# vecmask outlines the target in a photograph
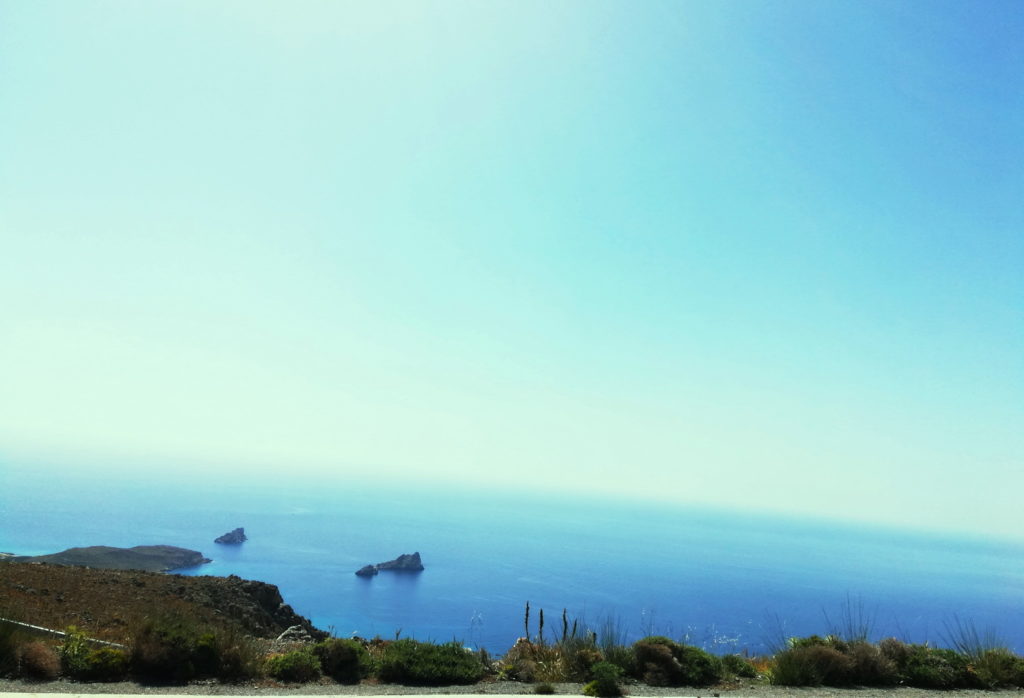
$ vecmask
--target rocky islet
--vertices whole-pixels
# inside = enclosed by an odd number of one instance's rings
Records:
[[[371,577],[376,575],[381,571],[414,572],[420,572],[425,569],[422,563],[419,551],[411,554],[402,554],[392,560],[375,564],[369,564],[364,566],[355,572],[356,576],[367,577]]]

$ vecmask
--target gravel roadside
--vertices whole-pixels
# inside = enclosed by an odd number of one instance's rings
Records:
[[[155,695],[196,696],[337,696],[507,695],[533,695],[533,685],[516,682],[484,682],[468,686],[412,687],[390,684],[363,683],[356,685],[341,685],[330,682],[288,685],[266,682],[242,684],[223,684],[216,682],[196,682],[185,685],[161,686],[148,686],[130,682],[110,683],[80,683],[71,681],[33,682],[18,680],[0,680],[0,693]],[[975,690],[935,691],[913,688],[875,689],[797,688],[774,686],[750,682],[733,686],[695,689],[685,688],[660,688],[639,684],[625,686],[629,696],[657,698],[692,696],[703,698],[808,698],[1018,698],[1024,695],[1024,690],[991,691]],[[557,695],[581,696],[582,684],[560,683],[554,685]]]

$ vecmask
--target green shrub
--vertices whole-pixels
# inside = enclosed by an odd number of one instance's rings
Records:
[[[896,680],[910,686],[931,689],[967,688],[982,685],[983,681],[971,669],[968,659],[962,654],[952,650],[931,648],[926,645],[904,643],[894,638],[888,638],[879,643],[880,654],[890,663]]]
[[[802,638],[791,638],[788,642],[788,648],[774,656],[770,679],[774,684],[796,686],[850,686],[854,685],[871,686],[885,686],[897,684],[901,678],[896,657],[906,656],[906,646],[894,639],[885,640],[879,647],[860,639],[847,640],[833,634],[824,638],[813,635]]]
[[[531,642],[522,638],[505,654],[500,663],[499,674],[502,678],[527,682],[581,682],[589,678],[592,665],[604,659],[602,651],[598,648],[592,636],[582,638],[566,633],[566,637],[553,644],[543,644]]]
[[[562,669],[561,676],[552,676],[545,680],[571,681],[576,682],[584,681],[591,675],[593,666],[604,660],[602,652],[590,638],[586,639],[573,637],[560,641],[553,646],[555,651],[555,661]]]
[[[911,647],[897,638],[890,637],[880,641],[878,645],[881,654],[892,662],[897,672],[900,672],[905,666],[911,654]]]
[[[849,685],[852,661],[840,651],[824,644],[812,644],[808,643],[794,646],[775,655],[769,679],[773,685],[798,686],[840,686]]]
[[[89,651],[84,660],[83,666],[75,677],[86,680],[104,682],[114,682],[123,680],[127,677],[129,666],[129,658],[126,651],[115,648],[105,647]]]
[[[977,658],[973,666],[975,675],[980,685],[984,688],[990,689],[1020,687],[1024,687],[1024,660],[1005,649],[990,649],[982,652]]]
[[[401,639],[384,646],[377,673],[381,680],[408,685],[462,685],[475,683],[485,674],[485,669],[475,654],[468,651],[457,642],[438,644],[420,642],[410,639]]]
[[[633,645],[636,661],[637,676],[652,686],[709,686],[721,680],[723,675],[723,666],[718,658],[696,647],[680,644],[661,636],[651,636],[640,640]]]
[[[850,659],[851,664],[848,680],[853,684],[863,686],[888,686],[898,684],[899,676],[894,662],[883,653],[880,648],[865,641],[856,640],[845,644],[844,654]]]
[[[59,651],[60,658],[64,673],[74,678],[84,678],[87,668],[87,659],[90,649],[85,633],[73,625],[66,628],[63,642]]]
[[[637,661],[635,652],[632,646],[612,645],[602,649],[604,660],[620,667],[623,671],[624,675],[635,675],[637,668]]]
[[[663,643],[641,640],[634,644],[633,648],[636,661],[636,676],[649,685],[662,687],[682,685],[681,672],[681,667],[673,655],[671,647]]]
[[[12,677],[16,675],[18,670],[18,648],[25,640],[22,633],[14,626],[6,623],[0,623],[0,677]]]
[[[799,648],[817,646],[827,646],[827,643],[825,639],[817,635],[813,635],[802,638],[796,636],[788,639],[788,648]]]
[[[970,670],[966,658],[952,650],[931,648],[925,645],[909,645],[904,665],[896,667],[906,685],[915,687],[933,689],[971,688],[978,684],[976,679]]]
[[[499,669],[499,677],[506,680],[512,680],[530,683],[535,682],[561,682],[566,680],[567,669],[560,653],[555,646],[535,644],[522,638],[503,656]]]
[[[216,634],[216,648],[218,660],[216,674],[217,678],[225,682],[238,682],[256,678],[261,675],[264,662],[262,651],[257,647],[257,643],[250,637],[230,629]]]
[[[220,667],[219,647],[216,634],[193,624],[189,619],[177,615],[145,619],[133,631],[130,642],[130,670],[139,679],[162,683],[184,683],[194,678],[213,677],[219,673]]]
[[[43,681],[52,681],[60,675],[60,661],[56,652],[48,645],[40,641],[31,641],[19,646],[18,655],[19,674],[25,678]]]
[[[723,675],[721,660],[717,657],[697,647],[682,644],[679,660],[683,668],[683,677],[686,686],[707,686],[712,685],[720,681]]]
[[[623,695],[618,681],[622,674],[622,669],[616,665],[608,662],[601,661],[594,664],[591,668],[592,680],[583,687],[583,695],[595,697],[610,697]]]
[[[282,681],[298,683],[305,683],[317,680],[321,677],[321,666],[319,661],[312,651],[307,649],[301,649],[269,657],[266,662],[266,673],[271,677]]]
[[[357,683],[370,673],[371,665],[369,653],[361,643],[355,640],[347,639],[331,638],[323,641],[314,646],[313,651],[319,660],[324,673],[340,683]]]
[[[546,695],[550,695],[556,693],[554,686],[550,683],[546,683],[535,684],[533,691],[535,694]]]
[[[749,678],[754,678],[758,675],[755,667],[745,658],[737,654],[730,654],[721,658],[723,671],[736,677]]]

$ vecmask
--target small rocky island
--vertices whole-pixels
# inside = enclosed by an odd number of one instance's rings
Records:
[[[197,551],[166,545],[138,546],[130,548],[121,548],[106,546],[95,546],[71,548],[58,553],[35,556],[17,556],[8,559],[15,562],[31,562],[58,565],[87,567],[96,569],[137,570],[156,572],[163,572],[202,565],[212,561]]]
[[[425,570],[418,551],[412,554],[402,554],[394,560],[378,563],[374,565],[370,564],[366,565],[354,573],[358,576],[365,577],[371,577],[376,575],[382,570],[388,571],[409,572],[419,572]]]
[[[237,545],[247,540],[247,536],[245,535],[244,528],[239,527],[216,538],[214,542],[220,544],[226,544]]]

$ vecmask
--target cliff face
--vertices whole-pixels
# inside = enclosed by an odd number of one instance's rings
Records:
[[[197,551],[165,545],[137,546],[130,548],[119,548],[107,546],[96,546],[72,548],[58,553],[36,556],[19,556],[11,559],[18,562],[39,562],[54,565],[68,565],[103,569],[138,570],[160,572],[197,566],[212,561]]]
[[[328,634],[314,627],[310,620],[297,614],[290,605],[285,603],[277,586],[259,581],[243,579],[232,575],[226,578],[192,577],[193,580],[216,580],[216,583],[202,583],[191,586],[181,595],[185,600],[204,606],[237,622],[251,633],[263,637],[276,637],[289,627],[299,626],[315,639],[325,639]]]

